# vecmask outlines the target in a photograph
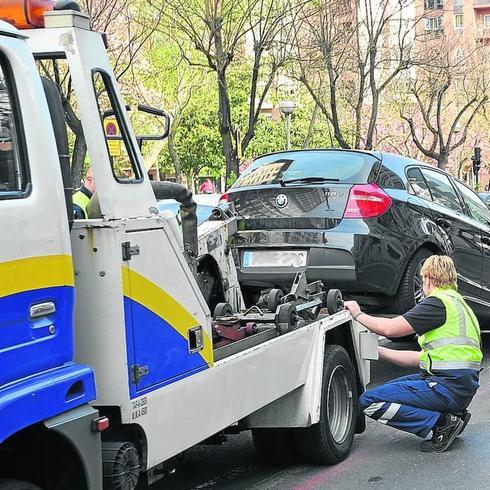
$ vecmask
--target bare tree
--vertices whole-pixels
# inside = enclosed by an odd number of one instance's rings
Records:
[[[426,42],[426,61],[418,68],[416,76],[411,81],[410,92],[412,96],[412,103],[405,106],[402,111],[402,117],[408,125],[414,143],[423,155],[436,161],[439,168],[446,169],[450,154],[464,143],[476,116],[484,110],[487,104],[490,84],[487,55],[484,47],[478,45],[471,47],[462,45],[460,38],[452,40],[445,36]]]
[[[274,80],[276,73],[286,62],[290,55],[291,45],[292,26],[295,19],[295,6],[287,0],[203,0],[197,2],[193,0],[170,0],[169,16],[161,22],[161,29],[170,34],[177,43],[182,46],[182,55],[191,66],[198,66],[213,71],[216,75],[219,109],[219,128],[222,144],[222,149],[226,162],[226,180],[233,173],[239,175],[238,140],[232,115],[232,109],[228,84],[228,70],[235,59],[251,59],[250,96],[247,127],[241,145],[241,152],[245,150],[253,137],[260,110]],[[186,49],[190,42],[195,51],[190,52]],[[158,7],[160,0],[153,0],[153,4]],[[251,41],[251,50],[248,41]]]
[[[250,80],[250,93],[247,128],[242,141],[242,154],[244,154],[255,133],[255,128],[264,102],[277,76],[278,72],[294,59],[294,44],[296,32],[295,24],[301,21],[302,7],[307,2],[297,2],[270,0],[260,0],[252,11],[247,23],[248,36],[252,42],[253,56],[252,68]]]
[[[408,17],[407,10],[414,0],[382,0],[375,2],[368,0],[322,0],[304,17],[304,21],[298,28],[298,77],[308,91],[328,122],[332,125],[335,139],[341,147],[372,149],[375,142],[376,126],[382,95],[398,76],[416,64],[416,57],[413,52],[417,20]]]

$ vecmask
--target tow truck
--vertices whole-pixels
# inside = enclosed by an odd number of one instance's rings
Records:
[[[0,220],[3,238],[0,253],[0,490],[72,490],[131,489],[153,483],[172,470],[183,453],[192,446],[223,438],[230,433],[251,429],[257,450],[270,461],[284,462],[293,456],[310,463],[335,464],[348,456],[355,433],[364,430],[364,416],[358,412],[357,398],[369,381],[369,360],[376,357],[376,338],[364,331],[343,308],[339,291],[324,291],[321,283],[308,284],[299,273],[290,291],[264,290],[258,302],[248,309],[222,302],[214,306],[212,316],[203,294],[192,241],[180,245],[165,216],[158,214],[156,198],[161,189],[153,188],[145,172],[138,143],[112,71],[101,34],[91,31],[89,19],[72,2],[44,0],[8,0],[0,5],[0,84]],[[59,86],[67,78],[74,92],[97,187],[97,205],[87,220],[72,220],[70,160],[71,148]],[[121,130],[121,156],[111,155],[111,140],[104,132],[104,118],[110,112]],[[217,212],[215,219],[230,227],[233,217]]]

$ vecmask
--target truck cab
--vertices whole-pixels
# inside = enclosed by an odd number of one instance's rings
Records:
[[[91,421],[99,415],[87,404],[96,397],[94,369],[74,360],[74,328],[75,280],[67,210],[59,154],[52,121],[41,80],[23,34],[6,22],[0,21],[0,220],[2,232],[2,243],[0,261],[0,418],[1,466],[3,475],[15,474],[20,462],[13,455],[13,448],[26,438],[31,440],[31,450],[24,452],[25,462],[31,463],[34,473],[41,470],[39,463],[43,458],[36,446],[46,428],[44,422],[62,414]],[[63,436],[52,436],[60,443],[52,454],[63,453]],[[87,438],[96,442],[101,438],[89,432]],[[62,431],[63,420],[55,422]]]

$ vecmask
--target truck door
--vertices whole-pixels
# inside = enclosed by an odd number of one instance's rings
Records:
[[[16,37],[16,30],[3,35],[1,30],[9,30],[5,23],[0,28],[0,221],[2,240],[0,257],[0,386],[64,364],[72,360],[73,277],[67,214],[55,140],[44,93],[33,59],[24,42]]]
[[[128,254],[123,269],[123,278],[127,343],[132,395],[140,394],[160,385],[168,384],[212,366],[212,343],[201,295],[176,242],[174,244],[164,228],[126,233]],[[131,256],[130,247],[136,247],[138,253]]]

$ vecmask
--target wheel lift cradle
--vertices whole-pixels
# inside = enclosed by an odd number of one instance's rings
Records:
[[[44,55],[65,56],[69,64],[97,185],[103,219],[76,221],[71,232],[76,294],[75,327],[75,360],[92,368],[96,377],[97,398],[92,405],[111,418],[110,440],[124,441],[128,433],[137,433],[141,469],[148,472],[150,481],[155,480],[162,463],[237,422],[246,428],[307,427],[317,423],[322,415],[321,408],[323,354],[332,332],[345,332],[335,337],[346,339],[345,345],[354,366],[361,390],[369,381],[369,359],[375,358],[370,334],[364,333],[348,312],[343,311],[327,316],[215,362],[213,354],[210,313],[173,233],[163,217],[147,212],[156,203],[146,175],[139,185],[121,185],[113,179],[93,88],[92,71],[101,68],[113,78],[100,35],[91,32],[79,13],[57,14],[54,28],[28,33],[31,50]],[[50,428],[54,424],[48,420],[44,424]],[[101,489],[87,484],[89,490]],[[132,139],[129,121],[125,120]]]

